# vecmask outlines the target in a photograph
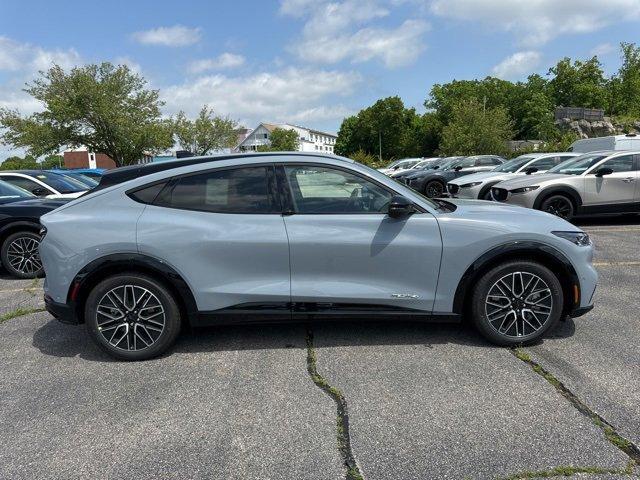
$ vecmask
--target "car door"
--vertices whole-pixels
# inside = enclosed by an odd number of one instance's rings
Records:
[[[395,192],[354,170],[326,164],[298,163],[278,165],[278,179],[281,191],[287,194],[288,213],[284,218],[290,245],[292,299],[294,310],[342,313],[360,309],[370,312],[432,312],[442,250],[439,228],[434,216],[426,212],[419,212],[403,219],[393,219],[386,214],[388,205]]]
[[[635,165],[635,154],[622,154],[609,159],[593,167],[585,173],[584,178],[585,193],[583,201],[583,206],[588,208],[593,207],[607,207],[612,211],[625,209],[634,202],[638,175]],[[614,173],[602,176],[595,175],[597,171],[603,168],[610,168]]]
[[[289,247],[280,205],[275,192],[274,166],[270,164],[217,169],[180,176],[165,184],[147,187],[161,191],[144,210],[137,224],[137,240],[140,253],[163,259],[169,259],[192,289],[199,311],[220,315],[224,313],[281,313],[289,317],[290,288]]]
[[[1,179],[15,186],[19,187],[28,191],[36,195],[41,197],[45,197],[56,193],[49,188],[44,185],[29,178],[19,175],[6,174],[1,176],[0,175],[0,179]]]

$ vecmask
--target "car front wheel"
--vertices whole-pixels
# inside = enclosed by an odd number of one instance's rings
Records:
[[[90,335],[99,346],[113,357],[126,360],[146,360],[162,354],[175,342],[181,326],[180,310],[172,293],[161,283],[145,275],[134,273],[115,275],[107,278],[96,285],[90,293],[85,304],[85,320]]]
[[[433,180],[428,182],[425,186],[425,195],[429,198],[436,198],[441,197],[444,191],[444,186],[441,182],[436,180]]]
[[[558,195],[553,195],[543,200],[540,206],[540,210],[547,212],[569,221],[573,218],[575,209],[572,201],[564,195],[556,194]]]
[[[41,238],[38,234],[28,231],[14,233],[8,236],[5,240],[2,245],[0,254],[2,263],[6,270],[13,276],[25,279],[41,277],[44,273],[38,250]]]
[[[510,346],[533,343],[538,340],[559,321],[563,310],[563,291],[558,278],[545,266],[536,262],[526,261],[513,261],[498,266],[485,273],[476,284],[472,302],[472,315],[474,324],[483,336],[493,343],[504,346]]]

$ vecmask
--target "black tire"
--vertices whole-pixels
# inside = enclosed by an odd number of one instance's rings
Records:
[[[432,180],[427,182],[425,186],[425,195],[429,198],[436,198],[441,197],[444,192],[445,186],[443,183],[437,180]]]
[[[38,251],[41,238],[37,233],[30,231],[20,231],[12,234],[7,237],[2,244],[0,252],[0,258],[5,269],[13,276],[18,278],[27,279],[35,278],[43,276],[44,272]],[[22,249],[25,255],[19,258],[15,255]],[[30,250],[35,247],[35,251]]]
[[[547,212],[564,219],[568,221],[572,220],[575,214],[575,206],[572,200],[568,196],[561,194],[553,194],[543,200],[540,205],[540,210]]]
[[[479,195],[479,199],[481,200],[492,201],[493,199],[491,192],[491,187],[490,187],[484,191]]]
[[[108,354],[119,359],[134,361],[151,359],[167,351],[174,343],[180,331],[181,323],[180,309],[173,295],[162,283],[142,274],[131,273],[114,275],[103,280],[92,289],[85,304],[84,315],[86,325],[91,338]],[[100,304],[100,312],[105,311],[105,305],[114,305],[114,310],[106,309],[118,320],[112,320],[97,311]],[[130,301],[128,305],[121,304],[122,299],[126,301],[127,296],[137,300],[140,306],[134,307]],[[153,294],[146,296],[154,302],[143,304],[144,297],[139,294],[145,290]],[[143,309],[147,318],[155,316],[154,321],[141,319]],[[123,295],[125,288],[133,288],[135,293]],[[122,334],[127,335],[120,343],[114,344]],[[127,312],[123,318],[113,310]],[[117,296],[115,301],[110,301],[114,291]],[[117,337],[108,338],[113,332]],[[156,315],[162,310],[162,318]],[[160,320],[164,321],[163,326],[159,327]]]
[[[563,309],[563,291],[559,280],[547,267],[536,262],[522,260],[504,263],[485,273],[477,282],[472,297],[472,319],[479,332],[488,340],[496,345],[505,346],[525,345],[537,342],[546,332],[557,324],[561,317]],[[521,290],[519,285],[527,283],[529,278],[533,281],[538,277],[539,283],[526,285],[529,290],[522,290],[521,296],[529,302],[516,298],[506,300],[500,298],[509,288],[502,283],[506,279],[507,284],[510,278],[515,278],[516,293]],[[532,306],[535,301],[538,306]],[[538,291],[546,287],[545,291]],[[502,313],[507,312],[503,318]],[[510,325],[515,320],[514,324]]]

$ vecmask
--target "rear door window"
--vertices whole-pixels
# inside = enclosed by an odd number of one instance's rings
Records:
[[[155,200],[154,204],[169,207],[188,210],[195,210],[218,213],[252,214],[281,213],[273,194],[274,190],[273,185],[274,179],[272,167],[259,166],[217,170],[202,173],[182,176],[177,178],[164,188]]]

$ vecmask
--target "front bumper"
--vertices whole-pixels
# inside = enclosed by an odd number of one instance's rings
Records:
[[[46,310],[55,318],[61,322],[67,324],[78,324],[79,322],[77,316],[76,316],[74,307],[71,305],[56,302],[49,296],[45,294],[44,298],[45,306]]]

